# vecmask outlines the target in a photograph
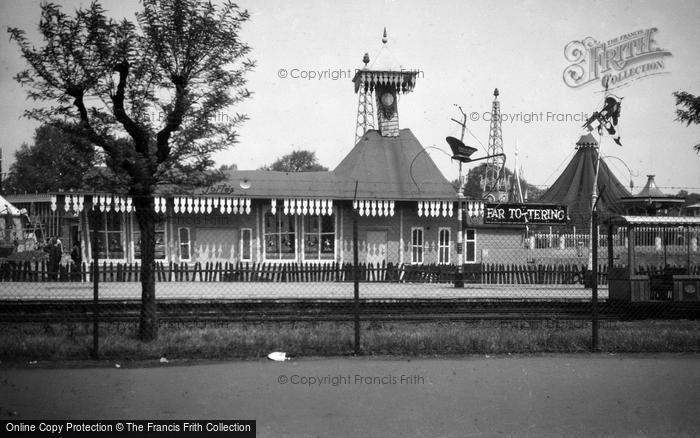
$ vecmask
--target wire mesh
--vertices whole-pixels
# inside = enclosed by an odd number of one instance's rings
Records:
[[[696,319],[700,309],[700,257],[697,226],[641,226],[633,228],[599,224],[597,278],[592,278],[590,229],[540,226],[488,226],[466,222],[460,243],[455,218],[423,216],[404,210],[393,216],[359,215],[349,207],[345,214],[325,221],[321,216],[260,216],[258,221],[242,229],[219,228],[216,220],[206,227],[175,225],[160,259],[153,263],[159,327],[166,332],[177,327],[234,327],[308,323],[343,329],[343,340],[360,324],[360,336],[374,337],[372,330],[386,330],[392,324],[459,324],[464,329],[542,328],[555,332],[565,325],[586,331],[592,326],[592,285],[597,281],[600,336],[605,336],[606,322],[648,319]],[[92,324],[111,325],[117,331],[137,332],[142,310],[142,265],[137,261],[99,259],[97,264],[75,259],[67,249],[57,251],[54,243],[36,251],[5,256],[0,263],[0,323],[13,329],[13,336],[24,336],[16,327],[58,324],[88,333]],[[340,352],[377,352],[361,339],[359,345],[344,344]],[[451,353],[453,347],[429,346],[425,353]],[[140,242],[130,241],[123,246],[132,248]],[[357,261],[355,265],[354,239],[357,243]],[[455,287],[460,278],[464,286]],[[232,241],[231,248],[221,248]]]

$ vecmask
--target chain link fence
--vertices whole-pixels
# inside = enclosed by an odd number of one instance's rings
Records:
[[[579,347],[599,349],[599,339],[614,335],[624,322],[695,320],[700,313],[700,254],[698,250],[699,225],[604,222],[587,229],[540,226],[490,226],[465,222],[460,240],[454,218],[403,214],[399,217],[361,216],[352,210],[331,222],[320,216],[261,216],[261,231],[236,236],[242,247],[238,261],[224,255],[212,229],[175,233],[175,247],[164,252],[188,252],[188,260],[158,260],[151,266],[155,280],[159,336],[171,338],[181,329],[233,328],[241,344],[260,342],[263,348],[286,348],[264,336],[305,330],[295,342],[313,344],[327,332],[340,343],[329,349],[309,347],[304,352],[333,354],[356,353],[389,353],[444,354],[480,351],[472,332],[480,332],[481,342],[493,342],[493,335],[514,351],[558,351],[553,339],[563,332],[574,331]],[[24,335],[81,336],[85,350],[96,356],[113,348],[117,334],[136,335],[142,313],[142,267],[138,261],[99,260],[98,264],[73,261],[66,252],[52,257],[50,247],[44,256],[29,258],[6,256],[0,264],[0,317],[6,344],[22,344]],[[517,344],[517,336],[546,336],[545,344]],[[247,252],[264,254],[260,261],[242,260]],[[400,341],[385,341],[402,330]],[[103,251],[111,244],[105,239]]]

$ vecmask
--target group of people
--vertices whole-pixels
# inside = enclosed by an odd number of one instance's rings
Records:
[[[48,269],[52,276],[57,276],[61,265],[75,265],[70,271],[79,271],[81,268],[82,260],[81,247],[80,242],[76,240],[73,244],[70,254],[64,254],[62,241],[55,236],[52,236],[46,243],[43,249],[49,256]]]

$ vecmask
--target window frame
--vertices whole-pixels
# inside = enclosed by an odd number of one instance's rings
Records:
[[[269,207],[263,211],[262,218],[262,225],[261,229],[262,233],[262,254],[264,262],[277,263],[299,262],[299,229],[297,221],[297,215],[286,215],[279,207],[273,216],[277,221],[277,218],[281,219],[285,216],[289,216],[290,223],[293,227],[292,231],[285,232],[279,231],[280,227],[280,223],[275,224],[277,231],[274,233],[268,233],[266,229],[266,218],[269,213],[271,216],[271,208]],[[294,239],[294,243],[293,258],[281,258],[282,252],[279,252],[280,256],[279,258],[269,258],[267,247],[268,236],[275,235],[281,237],[282,234],[292,235]],[[277,246],[281,246],[282,243],[280,239]]]
[[[466,228],[464,231],[464,260],[466,264],[473,264],[477,263],[476,250],[477,234],[477,230],[474,228]],[[469,260],[468,254],[469,254],[468,248],[470,244],[473,246],[473,255],[472,260]],[[469,240],[469,231],[473,232],[473,238]]]
[[[451,228],[447,227],[440,227],[438,230],[438,264],[449,265],[451,262]],[[442,237],[443,232],[446,232],[447,234],[446,244],[443,244]],[[442,260],[443,256],[443,250],[446,255],[446,260]]]
[[[155,231],[156,237],[159,232],[163,232],[163,258],[155,258],[155,261],[165,262],[169,259],[168,248],[168,225],[163,221],[156,223],[156,227]],[[141,257],[136,257],[136,250],[137,240],[136,235],[138,234],[140,240],[141,231],[136,219],[132,215],[131,230],[131,256],[134,261],[140,261]]]
[[[184,262],[188,262],[192,261],[192,246],[191,241],[192,243],[191,232],[190,227],[178,227],[177,229],[178,249],[177,253],[179,261]],[[187,230],[187,244],[183,243],[181,236],[181,230]],[[186,245],[188,249],[188,258],[182,258],[182,249],[183,245]]]
[[[411,265],[420,265],[424,264],[425,252],[424,246],[425,242],[424,227],[411,227],[410,245],[411,259]],[[414,234],[419,231],[420,233],[420,243],[418,244],[414,243]],[[416,254],[419,249],[420,260],[416,260]]]
[[[106,251],[106,255],[110,254],[109,245],[109,238],[110,234],[119,234],[120,244],[122,248],[122,257],[118,258],[107,257],[105,258],[100,258],[98,249],[93,247],[93,233],[95,232],[92,220],[88,222],[88,236],[90,243],[90,255],[92,260],[98,260],[120,262],[126,262],[128,255],[128,244],[126,240],[127,231],[126,228],[126,218],[125,213],[112,210],[100,211],[102,226],[97,232],[98,234],[98,241],[100,240],[100,236],[104,235],[107,246]],[[107,215],[114,214],[118,218],[119,226],[119,231],[109,230],[107,216]]]
[[[253,258],[253,232],[252,228],[240,228],[240,244],[239,242],[240,255],[239,260],[245,262],[252,262]],[[244,257],[245,252],[244,249],[245,242],[244,235],[247,231],[249,234],[249,240],[248,245],[249,257],[247,258]]]
[[[302,224],[301,235],[301,253],[303,262],[318,263],[327,263],[335,261],[337,256],[337,223],[334,211],[329,217],[333,227],[332,237],[333,253],[331,258],[322,258],[321,255],[322,254],[320,244],[317,250],[317,258],[307,258],[306,245],[307,235],[314,235],[318,237],[321,244],[323,235],[329,235],[332,233],[323,231],[323,215],[310,215],[300,216]],[[309,218],[316,218],[318,221],[318,231],[312,234],[306,230],[307,220]]]

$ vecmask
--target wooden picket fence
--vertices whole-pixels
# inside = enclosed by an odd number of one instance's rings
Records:
[[[484,264],[481,270],[481,279],[480,283],[489,284],[574,284],[583,283],[585,274],[587,270],[587,266],[582,264],[560,264],[556,265],[550,264],[528,264],[524,265],[508,264]],[[599,265],[598,272],[598,284],[607,284],[607,265]]]
[[[154,275],[157,282],[348,282],[354,280],[354,269],[351,263],[328,263],[324,264],[294,263],[207,262],[190,264],[184,263],[155,263]],[[499,284],[582,284],[587,267],[582,264],[524,264],[465,264],[464,283]],[[359,280],[365,282],[414,282],[449,283],[454,281],[458,268],[454,265],[414,265],[385,263],[378,264],[363,263],[358,266]],[[92,265],[84,263],[79,268],[74,265],[61,266],[57,272],[51,272],[46,261],[26,262],[0,264],[0,281],[43,282],[50,281],[91,282]],[[137,263],[112,263],[102,262],[99,267],[98,282],[139,282],[141,266]],[[607,265],[600,265],[598,273],[599,284],[607,284]],[[639,268],[641,273],[652,272],[659,268],[647,266]],[[699,270],[696,265],[692,274]]]

